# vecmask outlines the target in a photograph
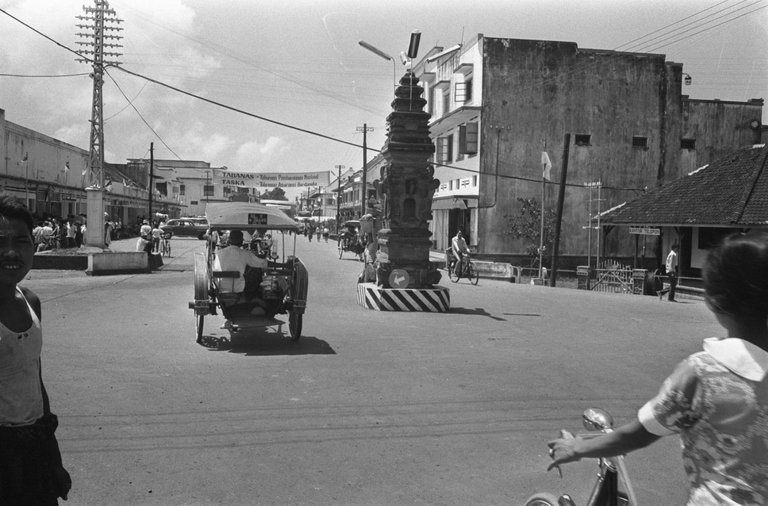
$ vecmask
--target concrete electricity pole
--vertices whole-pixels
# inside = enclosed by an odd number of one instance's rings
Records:
[[[369,127],[364,123],[363,127],[356,127],[356,131],[363,133],[363,165],[362,184],[361,207],[361,217],[367,213],[366,207],[367,189],[367,132],[375,130],[373,127]]]
[[[341,191],[341,176],[342,170],[346,167],[343,165],[334,165],[338,172],[337,177],[337,202],[336,225],[336,229],[338,232],[340,225],[340,213]]]
[[[76,26],[85,31],[75,34],[86,39],[76,43],[84,48],[77,51],[84,57],[75,59],[77,61],[92,64],[93,93],[88,175],[87,230],[86,243],[91,246],[104,247],[104,150],[103,113],[103,100],[102,93],[104,66],[121,64],[114,59],[122,55],[111,50],[122,46],[118,43],[122,36],[107,33],[111,31],[119,31],[123,29],[114,25],[122,22],[111,8],[106,0],[94,0],[94,7],[82,6],[86,15],[76,16],[80,22]],[[117,43],[104,43],[112,39]]]

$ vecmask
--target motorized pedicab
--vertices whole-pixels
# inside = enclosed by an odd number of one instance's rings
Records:
[[[202,339],[205,316],[218,314],[218,309],[226,319],[225,327],[232,336],[243,335],[244,331],[277,326],[280,332],[285,322],[274,317],[279,314],[288,314],[289,333],[293,340],[300,339],[307,298],[308,274],[306,267],[295,255],[298,224],[280,209],[255,203],[236,202],[208,203],[206,213],[210,228],[206,236],[206,252],[194,254],[194,299],[188,306],[194,310],[196,334],[198,342]],[[214,270],[217,249],[222,247],[218,238],[233,230],[239,230],[254,237],[271,233],[272,242],[267,259],[267,267],[263,269],[247,267],[245,272]],[[234,281],[241,276],[245,278],[245,291],[233,292]],[[293,241],[290,253],[286,253],[287,241]]]

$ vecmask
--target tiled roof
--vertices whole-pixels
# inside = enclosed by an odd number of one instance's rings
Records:
[[[620,225],[679,226],[741,226],[768,225],[768,169],[765,164],[768,157],[768,145],[757,145],[738,150],[681,178],[649,191],[636,199],[606,212],[602,217],[603,223]]]

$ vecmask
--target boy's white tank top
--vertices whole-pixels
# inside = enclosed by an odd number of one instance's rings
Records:
[[[32,424],[43,415],[43,402],[40,378],[40,357],[42,346],[42,330],[40,321],[21,290],[17,288],[24,299],[32,321],[31,327],[23,332],[14,332],[0,323],[0,426],[20,426]]]

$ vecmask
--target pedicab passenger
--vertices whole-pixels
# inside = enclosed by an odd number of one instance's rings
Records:
[[[219,290],[223,293],[236,293],[240,294],[235,304],[246,302],[256,302],[261,305],[258,298],[254,296],[264,268],[268,266],[267,260],[259,257],[249,250],[243,248],[244,236],[241,230],[231,230],[229,234],[227,246],[217,251],[213,267],[213,271],[239,271],[240,276],[219,284]],[[252,283],[246,283],[246,270],[249,266],[256,269],[253,278],[260,278]]]

